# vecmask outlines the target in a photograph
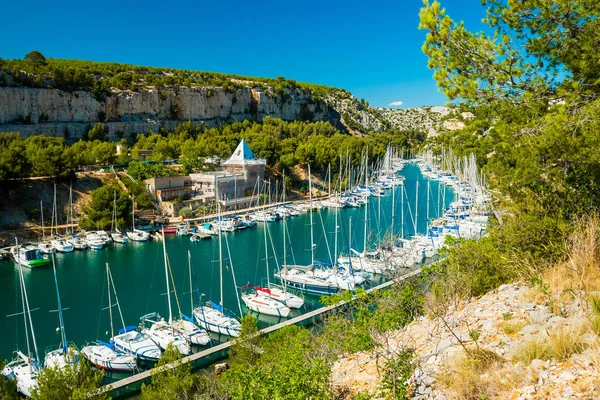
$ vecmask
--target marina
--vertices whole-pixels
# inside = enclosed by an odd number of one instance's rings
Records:
[[[458,219],[466,217],[471,207],[456,205],[454,190],[460,189],[459,195],[467,206],[471,198],[451,175],[441,175],[422,161],[403,164],[393,172],[400,182],[386,188],[379,186],[377,194],[347,197],[333,195],[322,203],[310,200],[299,206],[288,208],[299,212],[282,212],[283,218],[274,209],[263,212],[280,216],[248,224],[248,229],[223,228],[225,222],[233,219],[217,218],[213,240],[189,240],[201,232],[188,231],[184,224],[175,229],[176,235],[156,233],[158,240],[105,244],[100,251],[54,252],[64,314],[64,323],[69,333],[69,339],[81,348],[91,344],[87,353],[94,351],[100,367],[107,368],[106,354],[98,344],[114,343],[120,352],[110,355],[117,360],[125,356],[127,342],[116,340],[121,336],[142,334],[150,344],[152,336],[165,341],[162,326],[171,323],[171,301],[165,302],[165,295],[174,296],[181,319],[204,336],[208,330],[212,340],[204,346],[188,346],[180,333],[184,354],[202,352],[238,334],[234,322],[247,313],[254,315],[263,329],[304,315],[320,308],[319,295],[360,287],[372,288],[385,282],[393,271],[397,276],[417,269],[443,245],[442,239]],[[50,270],[46,268],[23,268],[23,280],[28,289],[39,348],[56,349],[61,340],[55,317],[45,305],[53,303]],[[5,315],[19,313],[19,274],[12,261],[0,264],[0,300]],[[26,345],[19,318],[7,318],[5,339],[0,346],[0,355],[6,359]],[[112,325],[106,308],[111,297],[108,282],[118,291],[123,327],[111,342]],[[464,224],[466,237],[475,237],[483,231],[488,217],[481,215],[482,221]],[[313,282],[331,282],[325,291],[293,279],[294,273]],[[138,357],[138,368],[150,367],[154,356],[150,358]],[[131,359],[124,358],[124,365],[114,369],[130,370]],[[102,241],[107,233],[93,232],[96,241]],[[369,192],[369,184],[380,185],[380,180],[368,180],[365,186]],[[112,374],[112,379],[120,379],[132,373]],[[111,279],[107,282],[105,265],[110,265]],[[357,208],[347,202],[363,200]],[[147,326],[141,331],[136,327],[138,323]],[[160,319],[160,315],[169,316],[169,322]],[[163,349],[167,344],[155,340]],[[165,273],[167,277],[167,293],[165,289]],[[290,300],[289,306],[281,305]]]

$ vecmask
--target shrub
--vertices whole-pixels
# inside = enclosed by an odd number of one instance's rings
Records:
[[[502,329],[506,334],[511,335],[516,333],[520,331],[523,327],[527,325],[525,321],[519,320],[514,320],[510,321],[505,321],[502,326]]]
[[[411,397],[410,379],[415,368],[413,357],[413,353],[409,351],[403,351],[385,363],[383,371],[383,376],[381,384],[381,394],[387,398],[400,399],[407,399]]]
[[[179,214],[180,217],[183,217],[187,219],[191,218],[193,215],[193,213],[190,207],[184,207],[180,209]]]

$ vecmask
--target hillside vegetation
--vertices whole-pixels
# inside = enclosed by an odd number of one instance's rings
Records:
[[[310,92],[315,96],[325,97],[333,93],[340,98],[350,98],[350,93],[344,90],[326,86],[300,82],[280,76],[275,78],[266,78],[169,68],[160,68],[117,63],[45,58],[40,52],[34,51],[25,56],[23,60],[16,59],[0,61],[0,69],[25,72],[25,74],[14,74],[11,85],[38,88],[53,88],[69,91],[80,90],[92,92],[99,98],[109,95],[113,89],[136,91],[147,87],[186,86],[220,87],[228,91],[234,92],[236,88],[249,87],[263,87],[283,96],[287,95],[289,90],[301,89]],[[6,79],[0,85],[8,85]]]
[[[40,134],[63,137],[69,141],[83,137],[88,126],[99,122],[107,124],[108,134],[114,140],[160,129],[173,130],[177,123],[185,121],[208,127],[250,119],[258,122],[268,116],[289,120],[327,121],[338,128],[359,135],[392,130],[417,131],[423,135],[436,130],[440,117],[447,113],[447,108],[422,108],[406,110],[384,110],[371,107],[367,101],[357,98],[344,89],[299,82],[281,77],[263,78],[177,69],[148,67],[124,64],[45,58],[40,52],[32,51],[22,59],[0,60],[0,101],[6,102],[6,107],[0,111],[0,131],[19,131],[25,136]]]

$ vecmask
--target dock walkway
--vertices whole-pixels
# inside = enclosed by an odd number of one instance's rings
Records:
[[[320,320],[326,315],[355,301],[359,297],[353,296],[351,300],[341,302],[335,305],[327,306],[314,310],[302,315],[265,328],[258,331],[258,335],[265,336],[286,326],[296,325],[303,326],[310,325]],[[152,374],[161,371],[155,368],[134,375],[103,387],[100,390],[108,393],[110,397],[115,398],[130,395],[140,390],[142,385],[150,383]],[[215,361],[226,357],[230,348],[235,344],[235,341],[229,341],[183,358],[182,363],[192,363],[192,368],[197,369],[208,366]],[[369,289],[365,292],[369,293],[381,290],[420,274],[423,268],[419,268],[407,274]],[[171,363],[160,368],[165,369],[171,369],[177,367],[178,363]]]

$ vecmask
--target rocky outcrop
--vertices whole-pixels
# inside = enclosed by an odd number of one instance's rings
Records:
[[[590,323],[586,304],[576,292],[562,302],[545,296],[543,292],[520,283],[503,286],[479,298],[461,301],[451,306],[444,314],[433,317],[424,316],[381,339],[377,351],[358,353],[342,358],[334,365],[331,380],[334,387],[343,388],[346,392],[378,394],[384,361],[402,349],[414,351],[416,367],[411,379],[414,399],[496,398],[521,400],[530,399],[544,399],[599,398],[600,345],[598,337]],[[482,367],[487,361],[494,364],[489,367]]]
[[[96,98],[91,92],[83,91],[68,92],[56,89],[44,89],[21,87],[0,87],[0,131],[20,131],[23,137],[38,134],[62,136],[72,139],[81,137],[89,126],[99,122],[105,123],[112,137],[130,136],[151,130],[156,131],[160,128],[173,129],[177,123],[184,121],[210,126],[249,119],[260,120],[267,116],[288,120],[328,121],[338,127],[341,115],[325,101],[315,101],[310,93],[297,89],[282,97],[251,87],[240,88],[232,92],[218,87],[197,87],[149,88],[133,92],[114,90],[111,95],[101,99]]]
[[[452,108],[441,106],[434,106],[432,107],[424,107],[401,109],[380,109],[381,114],[390,125],[399,129],[421,131],[425,133],[429,136],[436,136],[441,129],[441,119],[453,112]]]

